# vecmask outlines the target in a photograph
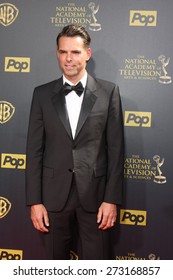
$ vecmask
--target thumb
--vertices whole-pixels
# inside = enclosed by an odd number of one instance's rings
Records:
[[[100,207],[98,211],[97,218],[97,223],[100,223],[102,219],[102,208]]]
[[[49,220],[47,212],[45,212],[43,217],[45,225],[46,226],[48,227],[49,225]]]

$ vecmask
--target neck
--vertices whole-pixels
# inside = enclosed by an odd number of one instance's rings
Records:
[[[86,73],[86,69],[81,75],[75,76],[68,76],[64,74],[64,77],[68,80],[75,85],[76,84],[83,78]]]

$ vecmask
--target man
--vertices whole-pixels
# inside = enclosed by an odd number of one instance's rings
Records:
[[[31,219],[35,228],[43,233],[48,259],[69,259],[74,227],[77,226],[81,243],[82,259],[110,259],[108,245],[110,229],[115,224],[117,215],[117,205],[121,204],[122,200],[123,168],[123,126],[121,104],[118,86],[110,82],[91,77],[86,71],[86,65],[91,56],[90,36],[82,26],[70,25],[63,28],[57,39],[57,58],[64,76],[56,80],[36,88],[34,92],[31,109],[27,143],[27,166],[26,173],[27,205],[31,206]],[[71,86],[78,84],[78,90]]]

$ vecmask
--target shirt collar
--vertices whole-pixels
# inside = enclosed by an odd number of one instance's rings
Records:
[[[85,89],[86,86],[87,80],[87,72],[86,72],[80,81]],[[75,85],[65,77],[63,73],[63,85],[66,81],[69,85]]]

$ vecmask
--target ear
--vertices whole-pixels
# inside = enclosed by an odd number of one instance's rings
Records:
[[[90,57],[91,59],[92,52],[91,48],[88,48],[87,51],[87,57],[86,61],[89,61]]]

